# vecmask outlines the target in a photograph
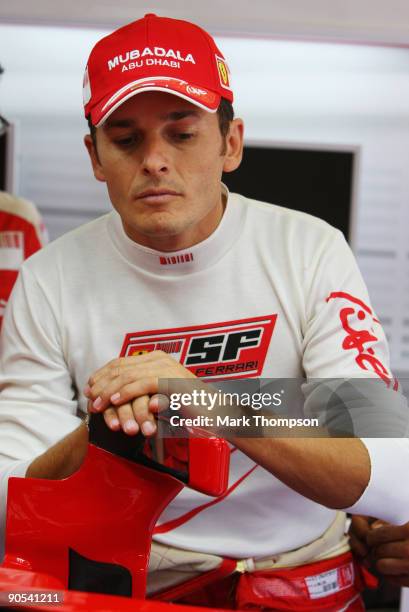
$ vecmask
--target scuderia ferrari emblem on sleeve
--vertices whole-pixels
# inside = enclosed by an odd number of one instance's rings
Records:
[[[277,315],[268,315],[264,317],[250,318],[204,325],[130,333],[126,335],[120,355],[121,357],[139,355],[156,350],[161,350],[171,355],[194,374],[204,380],[234,379],[261,376],[264,363],[276,321]]]

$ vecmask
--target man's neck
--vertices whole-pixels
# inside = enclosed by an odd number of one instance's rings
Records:
[[[207,215],[192,228],[188,228],[181,234],[160,236],[155,234],[151,236],[142,234],[137,234],[123,223],[124,231],[131,240],[141,245],[160,252],[174,252],[187,249],[207,239],[217,228],[220,223],[227,205],[227,198],[226,193],[222,192],[219,202]]]

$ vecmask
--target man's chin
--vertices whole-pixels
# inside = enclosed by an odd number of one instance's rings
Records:
[[[170,240],[175,239],[182,234],[185,228],[176,223],[165,219],[150,219],[148,223],[129,224],[124,225],[124,228],[128,236],[132,238],[136,242],[143,244],[147,241],[151,242],[157,240],[161,241],[168,239]]]
[[[170,237],[168,238],[175,237],[180,234],[184,230],[179,225],[175,223],[171,223],[165,220],[158,220],[148,224],[140,230],[146,235],[152,238],[159,237],[163,238]]]

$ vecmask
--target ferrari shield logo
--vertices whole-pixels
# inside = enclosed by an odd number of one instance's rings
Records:
[[[227,89],[230,89],[229,75],[229,71],[226,63],[225,60],[217,56],[216,55],[216,60],[219,77],[221,86]]]

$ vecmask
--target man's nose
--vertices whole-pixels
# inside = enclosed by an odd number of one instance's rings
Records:
[[[143,147],[142,170],[144,175],[161,175],[169,172],[169,160],[166,151],[166,147],[162,140],[158,138],[152,138],[146,140]]]

